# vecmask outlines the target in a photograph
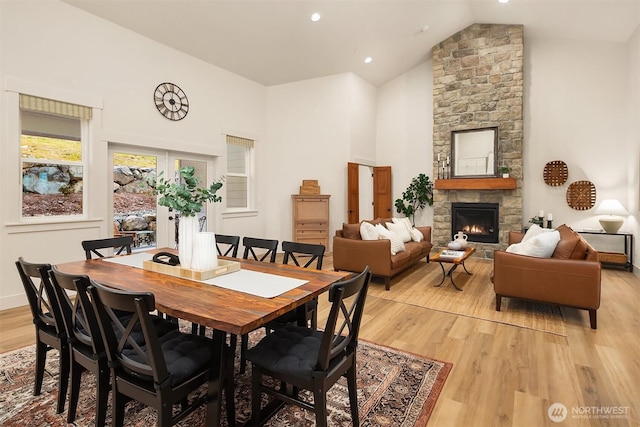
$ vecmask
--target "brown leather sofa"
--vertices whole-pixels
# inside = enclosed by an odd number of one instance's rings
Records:
[[[556,228],[560,233],[560,240],[551,258],[539,258],[500,251],[494,251],[494,269],[492,279],[496,296],[496,310],[500,311],[502,297],[509,297],[568,306],[588,310],[592,329],[597,329],[596,312],[600,305],[601,285],[601,266],[598,260],[598,253],[588,242],[566,225]],[[522,240],[524,233],[509,232],[509,244],[517,243]]]
[[[333,239],[333,266],[336,271],[342,271],[360,272],[364,270],[365,266],[369,266],[372,274],[384,278],[386,291],[390,289],[390,281],[392,277],[412,266],[424,256],[429,263],[429,253],[432,247],[430,226],[416,227],[424,236],[421,242],[406,242],[404,251],[399,252],[395,255],[391,255],[391,245],[389,240],[362,240],[359,231],[359,224],[343,224],[343,229],[338,229]],[[393,221],[389,218],[367,221],[375,224],[380,223],[384,225]]]

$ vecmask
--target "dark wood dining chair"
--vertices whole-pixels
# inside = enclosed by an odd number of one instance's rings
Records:
[[[114,249],[114,255],[120,255],[124,251],[128,254],[132,254],[131,248],[133,244],[133,236],[128,235],[109,238],[82,241],[82,246],[85,251],[86,260],[91,260],[94,254],[98,257],[102,257],[106,256],[98,250],[102,249]]]
[[[96,381],[95,390],[96,394],[95,407],[96,413],[95,426],[105,426],[108,396],[110,389],[110,374],[105,349],[93,307],[91,305],[87,289],[90,284],[89,277],[82,275],[73,275],[62,273],[54,267],[50,270],[41,269],[41,274],[46,287],[51,293],[55,293],[58,306],[57,310],[65,325],[66,333],[69,339],[70,355],[70,379],[71,385],[67,418],[67,423],[74,423],[79,397],[82,372],[88,371],[94,374]]]
[[[317,427],[327,427],[326,393],[342,376],[346,377],[348,386],[352,420],[352,426],[359,426],[356,377],[356,355],[359,331],[365,303],[370,276],[369,268],[367,266],[363,272],[354,277],[331,285],[328,296],[331,307],[323,332],[312,328],[290,325],[276,330],[269,334],[247,352],[247,358],[252,364],[252,425],[261,422],[261,393],[265,393],[279,401],[295,404],[315,413]],[[299,389],[310,390],[313,394],[313,403],[300,399]],[[263,383],[263,376],[268,376],[274,379],[273,386]],[[280,388],[274,387],[279,382]]]
[[[74,423],[79,397],[82,373],[86,371],[93,373],[96,379],[96,426],[105,425],[108,394],[110,390],[110,374],[104,341],[101,334],[96,314],[91,303],[91,298],[88,289],[91,284],[89,277],[85,275],[74,275],[61,272],[54,266],[49,272],[40,269],[44,283],[49,292],[55,294],[59,312],[69,338],[70,356],[70,379],[71,385],[67,423]],[[159,316],[151,316],[152,320],[157,332],[161,336],[178,328],[177,323],[165,319]],[[142,331],[137,328],[132,336],[137,343],[143,343]],[[116,313],[122,317],[128,318],[130,313]]]
[[[54,348],[59,351],[58,398],[56,412],[60,413],[64,411],[70,371],[68,341],[63,321],[57,321],[54,312],[56,301],[55,295],[48,293],[41,278],[41,270],[48,271],[52,268],[50,264],[39,264],[26,262],[21,256],[15,263],[25,291],[32,314],[32,319],[35,326],[36,337],[36,358],[34,395],[40,395],[44,376],[47,353]]]
[[[237,258],[240,240],[239,236],[226,235],[220,234],[215,234],[216,245],[217,251],[219,256],[229,256]]]
[[[157,409],[158,426],[170,426],[182,420],[202,404],[207,403],[207,411],[216,411],[219,407],[223,389],[225,389],[227,416],[230,425],[235,425],[235,413],[233,383],[233,353],[226,346],[222,362],[224,374],[220,381],[215,381],[209,369],[217,369],[212,339],[200,335],[186,334],[174,329],[160,337],[153,321],[152,313],[155,309],[155,299],[152,293],[123,291],[105,287],[92,280],[89,290],[107,352],[112,380],[112,420],[114,426],[123,426],[125,403],[132,399]],[[206,392],[188,402],[188,396],[205,384],[209,387]],[[176,404],[180,404],[180,411],[173,411]],[[123,311],[130,316],[122,316]]]
[[[318,270],[322,270],[322,264],[325,251],[325,246],[320,244],[314,244],[286,241],[282,241],[282,248],[284,255],[283,264],[292,264],[306,268],[314,268]],[[299,316],[297,310],[293,310],[267,323],[267,328],[272,329],[293,323],[299,322]],[[317,329],[317,312],[318,300],[315,298],[304,305],[306,306],[300,308],[305,310],[304,316],[305,320],[311,324],[311,327]]]
[[[279,242],[278,240],[267,239],[248,237],[244,237],[243,242],[244,250],[243,259],[252,259],[258,261],[263,261],[268,260],[268,262],[275,263],[276,259],[277,250]],[[260,249],[264,251],[256,253],[255,249]]]

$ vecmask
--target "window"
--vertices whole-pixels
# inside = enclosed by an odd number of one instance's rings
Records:
[[[231,135],[227,135],[227,175],[225,180],[227,209],[248,209],[251,183],[251,162],[254,145],[254,141],[252,140]]]
[[[91,108],[27,95],[20,94],[20,113],[21,127],[20,150],[22,177],[22,217],[84,215],[83,190],[83,176],[86,170],[83,139],[92,112]]]

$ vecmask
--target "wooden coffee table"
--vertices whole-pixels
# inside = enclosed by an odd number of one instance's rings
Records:
[[[475,247],[468,247],[463,251],[458,252],[465,252],[458,256],[446,256],[446,252],[452,252],[447,250],[442,251],[437,254],[430,257],[430,262],[438,262],[442,270],[443,276],[439,284],[435,285],[435,287],[440,287],[444,283],[447,276],[449,277],[453,286],[459,291],[463,291],[455,283],[453,279],[452,273],[456,270],[459,265],[462,265],[465,271],[469,275],[473,275],[466,268],[464,263],[466,259],[470,257],[475,251]],[[450,263],[454,265],[446,273],[443,263]]]

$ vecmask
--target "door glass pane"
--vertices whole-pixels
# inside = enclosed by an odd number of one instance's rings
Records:
[[[157,172],[157,160],[156,156],[116,152],[114,156],[113,182],[114,190],[113,198],[114,212],[114,235],[131,235],[134,239],[134,248],[144,248],[155,247],[157,224],[155,187]]]

